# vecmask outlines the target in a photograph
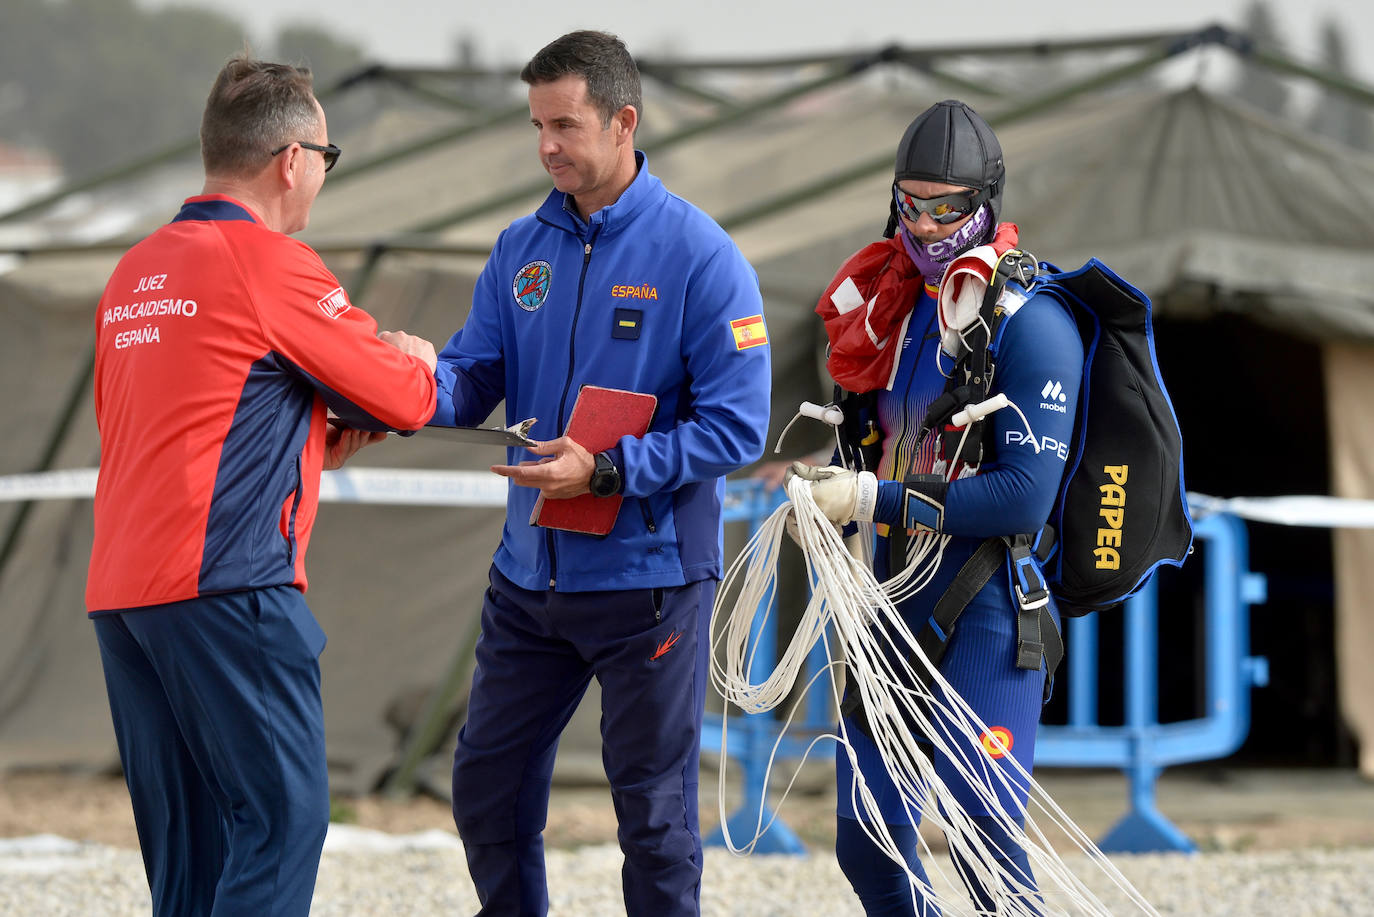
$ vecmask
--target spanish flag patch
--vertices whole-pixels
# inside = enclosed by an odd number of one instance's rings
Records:
[[[734,320],[730,324],[737,350],[742,350],[761,345],[767,344],[767,335],[762,315],[756,315],[750,317]]]

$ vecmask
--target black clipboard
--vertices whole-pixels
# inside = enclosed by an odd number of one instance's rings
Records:
[[[528,447],[536,445],[536,441],[528,437],[527,433],[535,422],[536,418],[531,418],[506,428],[497,427],[491,428],[455,426],[427,425],[417,432],[419,436],[442,439],[458,442],[490,445]]]

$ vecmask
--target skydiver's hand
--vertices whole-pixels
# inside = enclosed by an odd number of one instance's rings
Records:
[[[852,521],[872,522],[878,489],[876,477],[871,472],[857,472],[836,466],[819,467],[800,462],[793,462],[785,477],[788,481],[793,475],[810,483],[812,496],[821,512],[833,523],[842,526]]]

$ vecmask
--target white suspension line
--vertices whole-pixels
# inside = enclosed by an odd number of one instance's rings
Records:
[[[838,531],[816,507],[808,482],[795,477],[787,483],[787,501],[765,521],[730,567],[718,596],[713,631],[712,680],[727,702],[749,713],[769,712],[790,696],[814,646],[820,642],[829,662],[804,685],[803,696],[823,674],[843,669],[861,698],[874,741],[912,824],[925,820],[943,829],[952,852],[978,872],[1002,915],[1066,914],[1110,915],[1109,911],[1068,868],[1050,844],[1035,815],[1058,827],[1145,915],[1157,913],[1011,755],[996,763],[984,752],[980,739],[992,733],[925,657],[895,606],[930,582],[949,538],[931,535],[916,539],[908,567],[886,584],[876,582],[869,567],[848,552]],[[776,593],[777,561],[789,514],[793,517],[813,589],[795,632],[770,673],[756,684],[747,677],[760,649],[749,641],[755,616],[768,614]],[[822,738],[834,738],[848,754],[855,777],[850,793],[859,822],[878,847],[906,870],[913,887],[949,914],[972,914],[969,901],[940,899],[905,864],[884,823],[876,797],[858,766],[857,754],[842,718],[837,735],[818,736],[807,746],[806,755]],[[998,827],[1024,848],[1039,889],[995,861],[990,842],[941,778],[918,737],[929,741],[996,820]],[[734,853],[750,852],[766,827],[761,811],[755,836],[741,847],[731,838],[725,816],[728,715],[722,718],[721,822],[727,845]],[[949,881],[923,838],[919,841],[926,866]],[[1017,824],[1022,812],[1002,798],[1016,799],[1021,792],[1028,792],[1024,828]],[[767,766],[770,772],[782,737],[796,713],[796,705],[785,719]],[[738,597],[727,611],[728,597],[741,574]],[[830,689],[837,710],[841,699],[833,678]],[[832,647],[826,629],[836,633],[838,647]],[[956,875],[951,886],[962,887]]]

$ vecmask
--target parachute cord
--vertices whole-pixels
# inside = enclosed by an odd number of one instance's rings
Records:
[[[727,702],[749,713],[763,713],[785,702],[818,641],[829,662],[804,685],[803,695],[825,674],[842,669],[859,696],[884,765],[913,826],[923,819],[942,829],[954,854],[981,879],[1002,915],[1111,914],[1064,863],[1045,837],[1037,815],[1058,827],[1142,914],[1158,913],[1009,754],[993,764],[979,739],[991,732],[925,657],[883,584],[845,548],[839,532],[816,507],[808,482],[795,478],[788,482],[788,500],[762,524],[730,568],[716,600],[710,678]],[[793,516],[813,590],[794,634],[772,670],[760,683],[749,680],[760,647],[749,639],[754,618],[762,611],[766,618],[776,596],[777,560],[789,513]],[[873,789],[867,785],[843,717],[836,733],[815,737],[801,760],[824,738],[834,738],[848,755],[855,776],[850,791],[855,813],[874,843],[905,870],[912,885],[950,915],[971,913],[968,901],[943,901],[910,870],[886,829]],[[998,861],[996,846],[962,808],[917,738],[931,743],[996,821],[997,828],[1025,850],[1039,888]],[[722,717],[719,812],[727,847],[734,853],[751,852],[766,827],[761,810],[753,838],[740,847],[731,836],[725,814],[729,716]],[[918,551],[923,582],[928,582],[931,554],[937,559],[946,536],[929,537]],[[961,887],[957,876],[946,876],[922,839],[925,864],[955,888]],[[770,774],[782,738],[801,702],[786,717],[767,765]],[[1029,793],[1025,811],[1004,802],[1023,792]],[[735,580],[742,575],[736,600],[727,608]],[[830,695],[838,709],[840,693],[832,677]]]

